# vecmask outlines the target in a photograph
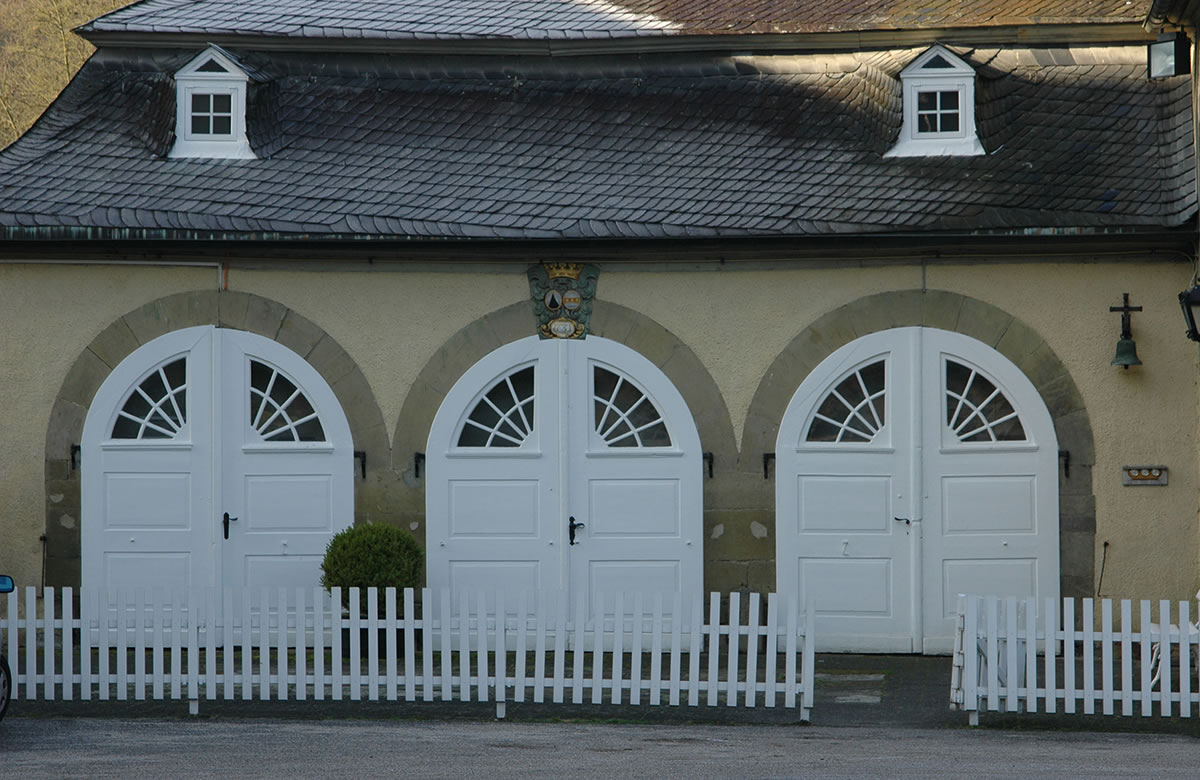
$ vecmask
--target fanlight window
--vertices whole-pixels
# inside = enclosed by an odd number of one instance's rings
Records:
[[[886,380],[885,361],[881,360],[858,369],[839,382],[819,406],[809,427],[805,441],[834,443],[849,442],[870,442],[884,426],[886,421]]]
[[[1026,435],[1017,413],[1008,399],[991,381],[974,369],[951,360],[946,360],[946,424],[962,442],[1027,441]]]
[[[630,381],[609,370],[596,366],[593,373],[594,431],[611,447],[671,447],[671,438],[660,412],[642,391]]]
[[[529,366],[504,377],[489,389],[477,403],[464,423],[458,442],[459,447],[519,447],[532,433],[534,428],[535,378],[533,366]]]
[[[322,442],[326,440],[318,415],[307,396],[290,379],[273,367],[256,360],[251,360],[251,384],[249,396],[251,427],[259,433],[265,441]]]
[[[143,380],[130,395],[118,413],[112,432],[112,439],[173,439],[187,422],[187,369],[186,358],[181,357],[158,368]]]

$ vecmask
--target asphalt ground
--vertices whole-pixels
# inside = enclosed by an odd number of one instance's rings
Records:
[[[807,725],[846,728],[863,727],[929,729],[968,729],[968,714],[950,709],[951,658],[908,655],[818,654],[815,663],[814,703],[809,724],[802,723],[798,709],[759,706],[698,706],[523,703],[507,702],[504,719],[510,722],[590,722],[735,725]],[[388,719],[483,722],[496,720],[495,702],[282,701],[200,700],[198,716],[189,716],[187,701],[27,701],[19,699],[11,702],[8,718],[63,718],[92,717],[135,718],[265,718],[295,720],[332,719]],[[1035,713],[981,713],[980,729],[1170,734],[1200,738],[1200,712],[1193,717],[1071,715]]]

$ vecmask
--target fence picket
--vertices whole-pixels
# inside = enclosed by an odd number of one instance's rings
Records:
[[[1159,600],[1159,625],[1160,641],[1159,671],[1160,715],[1169,716],[1172,710],[1171,694],[1172,688],[1171,642],[1172,638],[1170,615],[1170,602],[1166,600]]]
[[[1133,704],[1132,641],[1132,606],[1130,600],[1122,599],[1120,603],[1121,611],[1121,630],[1120,634],[1121,656],[1121,693],[1122,715],[1130,717],[1133,713]]]
[[[308,612],[305,588],[299,587],[296,589],[295,610],[296,619],[295,642],[295,701],[304,701],[307,697],[308,674],[307,669],[308,645],[307,636]]]
[[[728,660],[726,706],[731,707],[736,707],[738,702],[738,667],[740,643],[740,592],[732,592],[729,598],[729,609],[727,651]]]
[[[683,607],[682,594],[677,591],[673,595],[671,620],[672,625],[669,678],[669,704],[673,706],[680,704],[682,640]]]
[[[1057,601],[1053,598],[1048,596],[1045,600],[1045,650],[1044,654],[1045,680],[1045,713],[1053,713],[1057,712],[1057,701],[1056,658],[1060,634],[1058,628]]]
[[[1102,710],[1104,715],[1112,715],[1114,711],[1113,680],[1113,663],[1112,602],[1108,598],[1101,602],[1101,618],[1102,626],[1101,630],[1102,678],[1102,686],[1103,698]]]
[[[367,633],[367,700],[372,701],[377,701],[379,697],[379,689],[380,679],[379,674],[378,617],[378,587],[371,586],[366,589],[367,601],[367,615],[365,629]]]
[[[1083,642],[1082,646],[1084,699],[1084,714],[1094,714],[1096,694],[1095,683],[1095,647],[1094,624],[1094,600],[1086,597],[1083,601],[1083,611],[1082,624]]]
[[[761,631],[759,616],[760,610],[760,595],[755,592],[750,594],[748,617],[748,626],[746,664],[746,684],[744,698],[746,707],[752,708],[756,706],[758,683],[758,659]]]
[[[768,708],[774,708],[777,694],[777,649],[779,626],[779,600],[777,594],[771,592],[768,596],[767,609],[767,624],[764,705]]]
[[[535,600],[534,610],[535,628],[534,672],[534,686],[532,699],[534,703],[544,703],[546,680],[545,676],[547,643],[547,610],[551,608],[547,599],[550,594],[543,591],[534,594]],[[561,633],[555,627],[556,633]]]
[[[415,701],[415,635],[414,626],[416,615],[413,588],[404,588],[404,611],[402,623],[403,627],[404,647],[405,700],[409,702]]]
[[[1074,610],[1074,599],[1064,598],[1063,603],[1064,661],[1064,712],[1071,714],[1076,713],[1076,704],[1077,692],[1075,668],[1075,642],[1076,638]]]
[[[642,690],[643,641],[645,630],[644,594],[640,592],[635,594],[633,610],[633,617],[634,621],[632,637],[633,644],[630,655],[630,693],[629,700],[631,705],[639,706],[641,702]]]
[[[1191,648],[1192,640],[1191,635],[1190,602],[1183,601],[1178,604],[1178,624],[1181,630],[1179,650],[1179,664],[1178,668],[1180,684],[1179,713],[1181,717],[1191,718]]]
[[[1010,596],[1005,600],[1005,659],[1004,666],[1007,678],[1005,683],[1008,693],[1006,700],[1006,707],[1011,711],[1015,711],[1018,707],[1020,676],[1021,668],[1018,663],[1019,640],[1017,635],[1018,631],[1018,610],[1016,597]]]
[[[435,681],[433,671],[433,657],[434,653],[432,609],[431,594],[429,588],[422,588],[422,621],[421,642],[423,650],[422,664],[423,664],[422,700],[426,702],[434,702],[435,694]],[[389,635],[395,635],[395,627],[389,629]]]
[[[73,604],[73,589],[69,587],[63,587],[62,592],[62,682],[61,688],[63,701],[70,701],[74,700],[74,662],[75,658],[74,645],[74,632],[72,628],[74,624]]]
[[[498,711],[498,715],[503,715],[502,705],[507,702],[507,614],[503,590],[496,593],[497,602],[496,615],[494,671],[495,671],[495,684],[493,690],[493,700],[502,707]]]
[[[785,599],[787,636],[786,643],[785,666],[785,682],[784,699],[785,707],[794,708],[797,689],[797,672],[796,665],[797,637],[797,619],[798,603],[794,596]]]
[[[593,648],[592,652],[593,656],[592,665],[593,673],[591,682],[592,698],[592,704],[600,704],[602,700],[602,688],[601,681],[603,674],[603,627],[605,620],[605,594],[599,592],[596,596],[596,611],[593,617]]]
[[[1026,712],[1036,713],[1038,709],[1038,692],[1039,694],[1037,659],[1037,605],[1036,598],[1031,596],[1025,600],[1025,633],[1024,637],[1025,665]]]
[[[97,614],[97,609],[94,603],[97,593],[80,592],[80,613],[81,625],[79,646],[80,650],[80,681],[79,696],[81,700],[87,701],[91,700],[92,673],[92,641],[91,616]],[[13,634],[11,621],[15,616],[15,612],[10,607],[10,634]],[[11,606],[16,601],[9,601]]]
[[[612,665],[610,703],[615,704],[622,704],[623,692],[623,665],[624,649],[623,645],[625,614],[623,593],[616,593],[613,614],[613,632]]]
[[[720,634],[719,630],[720,622],[720,599],[718,594],[711,592],[709,600],[709,618],[706,626],[708,650],[707,701],[708,706],[716,706],[718,702],[718,684],[720,655],[719,650]]]
[[[480,702],[487,702],[489,698],[488,686],[489,670],[488,647],[487,637],[489,628],[488,623],[486,605],[486,594],[481,590],[477,595],[478,637],[476,693],[476,700]]]

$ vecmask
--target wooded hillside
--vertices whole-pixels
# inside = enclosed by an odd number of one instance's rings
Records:
[[[0,148],[9,144],[30,127],[92,52],[93,47],[70,30],[95,17],[131,2],[131,0],[0,0],[0,132]]]

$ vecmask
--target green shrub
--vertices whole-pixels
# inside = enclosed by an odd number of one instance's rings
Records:
[[[398,591],[407,587],[420,588],[424,557],[424,552],[411,534],[395,526],[384,524],[364,524],[350,527],[336,534],[329,543],[321,566],[322,572],[321,585],[327,589],[338,587],[345,589],[356,586],[363,589],[374,586],[379,588],[379,614],[383,616],[384,592],[385,587],[395,587]],[[344,607],[349,605],[349,592],[343,589],[342,598]],[[366,592],[360,596],[360,605],[365,615],[366,609]],[[402,609],[401,594],[397,593],[398,609]]]

